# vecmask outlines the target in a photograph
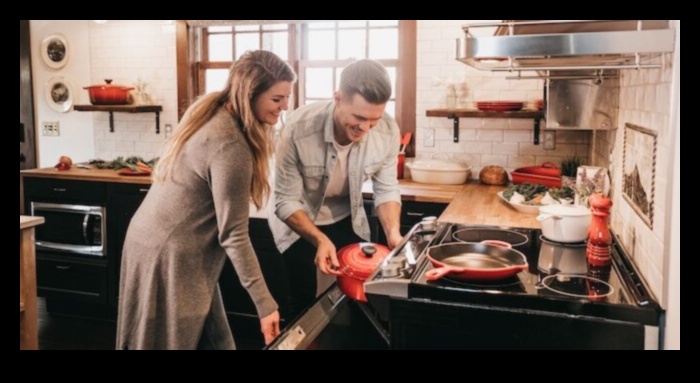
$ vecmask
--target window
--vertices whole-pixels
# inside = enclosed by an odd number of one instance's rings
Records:
[[[339,82],[341,70],[354,59],[372,58],[380,62],[388,69],[393,83],[393,94],[385,110],[396,118],[403,132],[415,132],[415,71],[416,29],[414,20],[337,20],[333,21],[271,21],[219,22],[219,26],[189,21],[187,26],[182,20],[178,27],[187,29],[178,40],[178,57],[188,56],[186,66],[179,61],[178,68],[189,67],[192,71],[180,70],[178,82],[188,86],[179,88],[181,115],[195,97],[221,88],[226,80],[231,63],[247,50],[262,49],[272,51],[289,63],[299,75],[294,91],[294,108],[318,101],[330,100]]]

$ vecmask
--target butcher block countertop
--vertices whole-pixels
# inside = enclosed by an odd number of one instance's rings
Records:
[[[540,224],[536,221],[535,216],[519,212],[498,197],[497,193],[505,189],[505,186],[494,186],[484,185],[477,181],[472,181],[462,185],[435,185],[418,183],[408,180],[400,180],[400,189],[403,201],[409,201],[448,203],[448,206],[438,220],[442,222],[458,223],[462,224],[522,228],[540,228]],[[366,182],[363,186],[363,198],[372,198],[372,187],[371,182]]]
[[[24,216],[20,215],[20,226],[19,228],[20,230],[29,228],[40,225],[44,223],[44,218],[42,217],[28,216]]]
[[[438,185],[418,183],[410,180],[400,179],[399,186],[402,198],[405,201],[427,202],[444,203],[450,203],[465,185]],[[363,184],[363,198],[371,199],[373,195],[372,184],[370,180]]]
[[[59,171],[53,168],[46,168],[20,171],[20,176],[27,176],[47,178],[54,178],[68,180],[93,181],[140,184],[151,184],[152,180],[150,176],[120,176],[116,170],[104,169],[81,169],[74,166],[70,170],[64,171]]]

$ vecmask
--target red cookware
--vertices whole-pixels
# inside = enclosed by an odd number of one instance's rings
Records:
[[[346,246],[338,251],[338,257],[341,275],[337,278],[339,288],[350,298],[362,302],[367,302],[363,285],[365,281],[374,271],[385,258],[390,254],[391,250],[385,246],[379,244],[367,243],[360,243]]]
[[[428,248],[428,257],[435,268],[427,271],[425,275],[430,282],[446,276],[450,278],[469,281],[484,281],[504,279],[515,275],[528,268],[527,260],[524,254],[511,248],[499,246],[488,243],[449,243]]]
[[[539,166],[534,166],[518,168],[511,173],[513,184],[520,184],[528,182],[535,184],[541,184],[548,187],[557,188],[561,187],[561,171],[553,162],[546,162]]]
[[[110,79],[105,79],[106,84],[84,87],[84,89],[88,90],[91,104],[96,105],[123,105],[129,103],[129,91],[135,88],[124,86],[111,84],[112,80]]]

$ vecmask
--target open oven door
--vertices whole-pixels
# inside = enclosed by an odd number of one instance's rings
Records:
[[[335,283],[325,292],[319,296],[309,308],[287,326],[277,338],[265,349],[270,350],[387,350],[389,346],[388,332],[366,304],[349,299]]]

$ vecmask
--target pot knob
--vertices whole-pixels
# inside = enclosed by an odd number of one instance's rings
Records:
[[[113,80],[111,79],[105,79],[104,82],[105,80],[106,84],[110,85],[111,84]]]
[[[375,246],[369,245],[367,245],[362,247],[362,251],[364,255],[368,258],[370,258],[377,252],[377,248]]]

